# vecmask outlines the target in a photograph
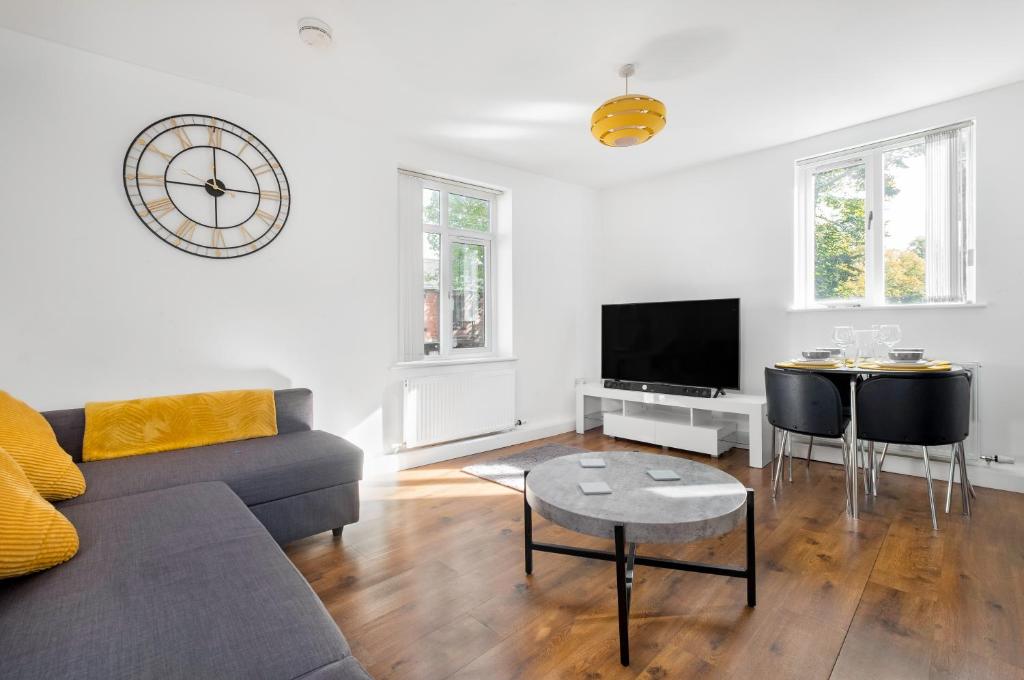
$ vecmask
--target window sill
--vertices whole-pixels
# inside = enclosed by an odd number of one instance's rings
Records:
[[[987,303],[976,303],[929,303],[878,305],[837,306],[825,307],[790,307],[786,310],[791,313],[816,312],[882,311],[893,312],[903,310],[954,309],[971,309],[987,307]]]
[[[504,355],[500,356],[494,355],[488,355],[486,356],[479,356],[437,359],[426,359],[411,361],[404,361],[398,362],[393,365],[393,369],[424,368],[464,365],[483,364],[517,361],[517,357]]]

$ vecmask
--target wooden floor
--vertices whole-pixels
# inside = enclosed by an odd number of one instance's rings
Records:
[[[615,584],[612,564],[537,552],[533,577],[523,575],[522,494],[459,472],[462,466],[552,441],[592,449],[656,449],[609,439],[593,431],[583,436],[571,434],[403,472],[395,480],[363,482],[362,521],[347,528],[340,542],[327,533],[290,545],[287,552],[310,582],[350,642],[354,653],[377,679],[640,678],[647,680],[697,677],[772,680],[778,678],[866,678],[872,680],[931,678],[1024,678],[1024,495],[978,488],[973,519],[941,514],[939,533],[931,532],[924,479],[883,473],[879,497],[868,503],[858,522],[845,516],[841,468],[824,463],[798,464],[778,500],[769,498],[769,471],[748,468],[746,451],[734,450],[714,463],[756,490],[758,607],[746,609],[743,580],[638,567],[630,624],[632,664],[627,670],[618,663]],[[643,546],[642,553],[742,565],[743,530],[690,546]],[[536,518],[535,540],[610,548],[610,543],[570,533]],[[936,493],[945,496],[945,482],[936,482]]]

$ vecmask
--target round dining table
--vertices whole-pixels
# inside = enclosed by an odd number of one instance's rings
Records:
[[[889,369],[872,361],[857,362],[851,365],[831,367],[827,366],[814,366],[804,363],[796,365],[789,361],[776,363],[774,367],[825,374],[839,374],[849,376],[851,421],[850,426],[850,440],[854,444],[846,462],[847,492],[849,501],[847,508],[849,514],[855,519],[859,517],[858,498],[858,482],[857,477],[860,473],[860,455],[862,443],[858,438],[857,429],[857,383],[859,378],[877,375],[884,375],[911,379],[926,374],[940,373],[944,375],[968,373],[967,369],[957,364],[949,364],[948,369],[923,371],[903,368]],[[865,474],[866,493],[876,493],[879,468],[873,455],[873,443],[871,443],[870,457],[865,460],[870,466],[870,474]],[[772,447],[773,459],[775,454],[775,427],[772,431]]]

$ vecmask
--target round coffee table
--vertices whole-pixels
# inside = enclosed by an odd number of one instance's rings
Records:
[[[525,558],[527,575],[532,573],[534,550],[615,562],[616,569],[621,663],[629,666],[628,615],[631,599],[634,569],[636,565],[745,578],[747,582],[747,604],[752,607],[756,604],[754,545],[754,492],[726,473],[716,468],[684,458],[625,451],[574,453],[547,461],[526,472],[524,498]],[[739,526],[746,517],[746,565],[743,569],[636,555],[637,543],[685,543],[724,534]],[[610,552],[534,542],[532,536],[532,511],[563,527],[580,533],[614,540],[615,550]],[[602,482],[611,487],[611,494],[587,495],[582,492],[580,482]],[[648,470],[671,471],[679,475],[679,480],[657,481],[648,474]],[[580,459],[601,459],[607,465],[603,468],[581,467]]]

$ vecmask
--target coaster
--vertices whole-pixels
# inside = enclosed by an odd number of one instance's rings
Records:
[[[584,468],[605,468],[606,464],[604,460],[599,458],[580,458],[579,461],[579,465]]]
[[[603,481],[599,481],[595,482],[580,482],[579,487],[582,493],[586,495],[592,495],[611,494],[612,492],[611,488]]]
[[[650,469],[646,472],[654,481],[677,481],[682,478],[674,471],[666,469]]]

